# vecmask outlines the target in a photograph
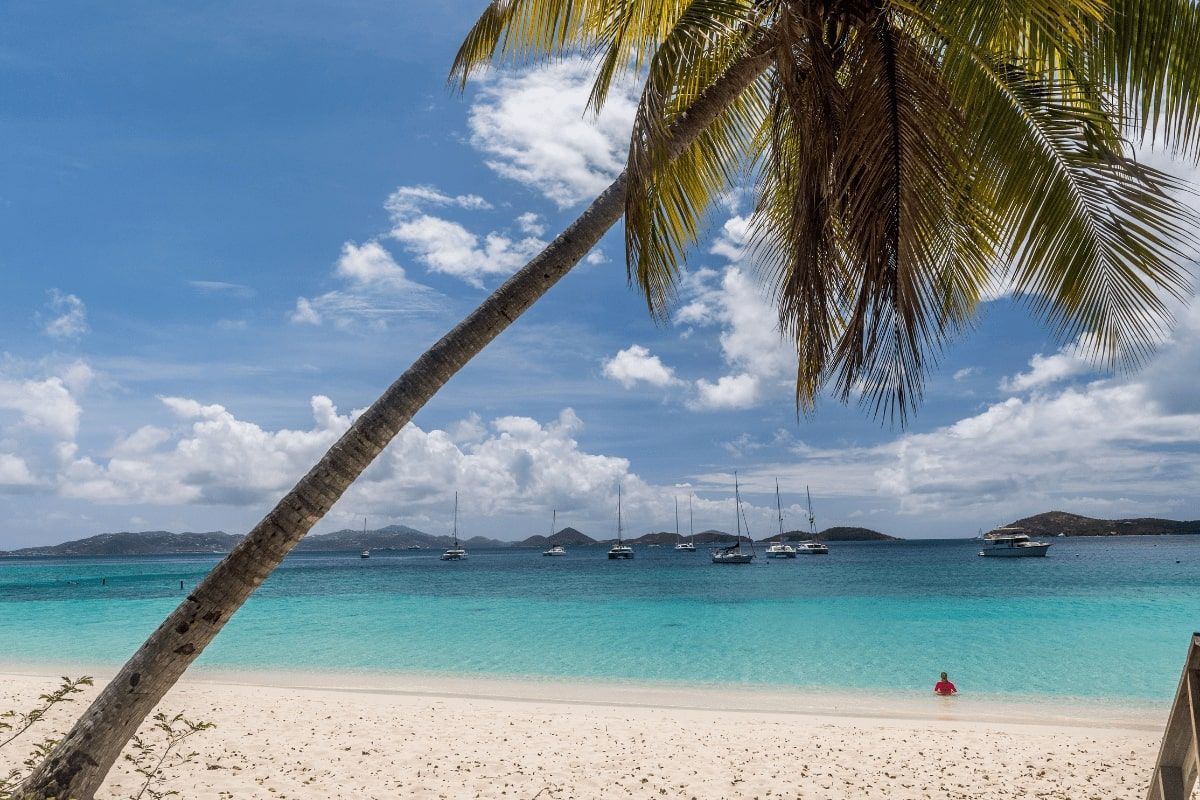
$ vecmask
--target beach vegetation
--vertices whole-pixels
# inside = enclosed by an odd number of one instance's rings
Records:
[[[779,331],[796,347],[796,408],[810,412],[823,391],[901,425],[921,400],[927,376],[947,342],[970,328],[982,298],[1011,292],[1056,333],[1105,366],[1136,366],[1168,329],[1170,305],[1187,295],[1197,219],[1180,197],[1188,187],[1135,158],[1135,145],[1154,145],[1191,159],[1198,155],[1200,132],[1200,7],[1188,0],[493,0],[467,36],[452,65],[451,80],[460,87],[484,68],[590,55],[597,67],[590,105],[601,108],[615,80],[645,80],[625,170],[564,231],[403,373],[155,631],[25,784],[29,796],[91,795],[143,720],[234,613],[407,423],[453,376],[566,275],[618,220],[625,219],[626,273],[655,319],[666,320],[684,276],[686,260],[719,200],[732,192],[751,197],[746,248],[776,306]]]
[[[93,678],[89,676],[74,678],[62,676],[58,688],[38,696],[38,705],[28,711],[6,710],[0,713],[0,750],[12,747],[16,741],[44,719],[54,707],[75,700],[73,696],[84,691],[83,687],[93,686]],[[9,800],[26,773],[37,765],[46,757],[56,743],[55,739],[47,737],[35,742],[28,750],[20,765],[9,769],[7,773],[0,774],[0,800]]]
[[[144,779],[138,791],[130,796],[131,800],[159,800],[181,794],[176,790],[163,788],[168,770],[190,763],[198,756],[197,752],[183,752],[181,746],[195,734],[214,727],[212,722],[190,720],[181,713],[170,717],[164,712],[157,712],[153,718],[152,732],[160,734],[159,740],[146,738],[140,735],[134,736],[124,757],[133,767],[134,771]]]
[[[192,762],[199,754],[195,752],[182,752],[181,745],[195,734],[215,727],[214,722],[190,720],[181,713],[170,717],[163,711],[153,716],[150,733],[158,736],[135,734],[124,757],[143,780],[136,791],[129,796],[131,800],[159,800],[181,794],[176,790],[163,788],[170,769]],[[16,740],[46,718],[47,714],[57,705],[73,701],[75,696],[94,683],[92,676],[73,678],[64,676],[55,690],[39,695],[37,706],[29,711],[6,710],[0,713],[0,749],[13,745]],[[17,790],[27,773],[43,761],[57,743],[57,739],[46,737],[33,743],[19,765],[0,775],[0,800],[14,800],[27,796]]]

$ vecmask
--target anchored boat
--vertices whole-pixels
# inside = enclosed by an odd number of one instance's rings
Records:
[[[1000,557],[1005,558],[1028,557],[1045,557],[1051,543],[1036,541],[1032,539],[1027,534],[1010,529],[998,529],[1000,530],[984,536],[984,545],[977,555],[984,557]]]
[[[565,547],[561,545],[554,545],[542,552],[544,557],[557,557],[566,555]],[[556,522],[556,509],[552,513],[552,523],[550,536],[553,536],[555,532]]]
[[[780,558],[795,559],[797,554],[796,549],[784,541],[783,519],[782,514],[780,494],[778,480],[776,479],[777,516],[778,526],[778,532],[779,538],[767,548],[766,554],[767,558]]]
[[[742,525],[744,518],[740,503],[740,494],[736,472],[735,473],[735,510],[737,538],[734,544],[728,547],[711,550],[712,564],[751,564],[755,556],[753,549],[753,539],[750,538],[751,552],[746,552],[741,549]],[[746,528],[749,535],[748,522]]]
[[[829,548],[825,544],[815,541],[816,536],[815,519],[812,506],[811,497],[811,493],[808,486],[806,486],[807,507],[810,539],[798,545],[797,550],[798,554],[812,555],[829,554]]]
[[[609,550],[607,556],[609,560],[626,559],[632,559],[634,556],[633,548],[623,541],[623,529],[621,513],[621,488],[618,484],[618,505],[617,538],[616,542]]]
[[[689,540],[685,542],[681,541],[676,544],[674,548],[677,551],[695,553],[696,549],[694,542],[694,523],[692,509],[692,499],[689,494]],[[679,534],[678,513],[678,504],[676,499],[676,533]]]
[[[465,560],[469,557],[467,551],[461,546],[457,537],[457,523],[458,495],[456,491],[455,496],[454,511],[453,534],[453,546],[445,551],[440,557],[440,560],[447,561],[454,561]]]

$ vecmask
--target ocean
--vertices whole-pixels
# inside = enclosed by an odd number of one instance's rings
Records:
[[[749,566],[713,566],[704,547],[694,554],[640,546],[633,561],[607,561],[603,547],[574,547],[561,559],[522,549],[474,549],[465,563],[441,562],[434,551],[375,552],[368,561],[353,553],[296,554],[288,558],[202,655],[198,664],[224,668],[376,671],[754,686],[780,685],[829,691],[926,692],[943,670],[962,690],[997,698],[1161,702],[1172,697],[1191,632],[1200,629],[1200,537],[1057,538],[1045,559],[986,559],[977,557],[978,543],[969,540],[831,544],[831,555],[756,562]],[[118,666],[182,598],[219,556],[0,559],[0,665]]]

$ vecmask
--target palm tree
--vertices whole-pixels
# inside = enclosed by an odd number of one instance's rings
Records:
[[[1166,321],[1165,298],[1185,296],[1191,215],[1170,193],[1182,186],[1135,160],[1124,136],[1137,136],[1194,157],[1200,128],[1200,26],[1192,0],[831,0],[493,0],[466,38],[451,74],[462,83],[488,63],[591,53],[599,64],[591,104],[599,109],[614,79],[629,71],[646,77],[626,170],[553,242],[411,366],[152,634],[24,785],[22,797],[89,799],[139,724],[253,591],[436,391],[571,269],[619,218],[626,217],[627,271],[657,319],[668,314],[688,247],[696,240],[715,197],[743,179],[754,187],[752,255],[777,300],[780,329],[795,342],[798,355],[796,399],[805,410],[826,385],[843,400],[858,393],[875,412],[901,418],[920,400],[923,377],[942,343],[967,324],[988,285],[1006,282],[1065,338],[1083,334],[1094,355],[1110,364],[1136,364]]]

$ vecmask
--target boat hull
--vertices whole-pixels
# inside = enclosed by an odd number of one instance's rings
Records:
[[[617,552],[609,551],[607,555],[608,559],[613,560],[631,559],[634,557],[632,551],[619,551]]]
[[[767,552],[766,556],[767,558],[782,559],[792,559],[796,558],[797,554],[794,550],[789,552]]]
[[[712,556],[712,563],[717,564],[751,564],[754,558],[754,554],[743,554],[739,553],[733,554],[724,554],[714,553]]]
[[[1013,558],[1046,557],[1050,544],[1038,544],[1026,546],[1010,547],[986,548],[979,551],[979,556],[997,558]]]

